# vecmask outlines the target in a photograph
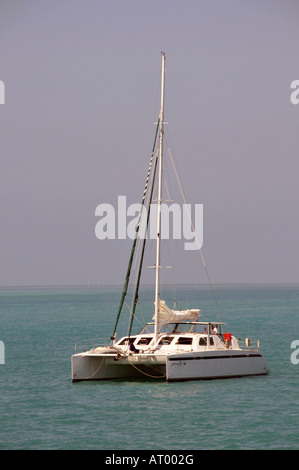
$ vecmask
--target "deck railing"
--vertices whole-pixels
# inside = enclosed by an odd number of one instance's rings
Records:
[[[239,345],[241,349],[255,350],[259,350],[260,345],[260,341],[258,340],[252,340],[248,338],[244,339],[246,340],[238,340]]]
[[[111,339],[105,338],[96,338],[92,339],[89,339],[81,340],[75,343],[75,352],[84,352],[99,346],[105,347],[110,346],[111,342]]]

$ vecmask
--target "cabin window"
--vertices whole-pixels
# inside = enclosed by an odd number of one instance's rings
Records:
[[[181,338],[180,336],[176,344],[187,345],[191,345],[192,343],[192,338],[190,337],[186,337],[182,336]]]
[[[120,345],[124,345],[130,343],[128,342],[133,343],[135,341],[136,337],[128,337],[124,338],[120,343],[117,343]]]
[[[199,340],[199,345],[202,346],[207,346],[207,337],[201,337]],[[213,346],[214,345],[214,341],[212,337],[210,337],[210,346]]]
[[[160,345],[169,345],[172,341],[174,337],[172,336],[165,336],[164,338],[163,336],[159,342]]]
[[[149,345],[152,340],[152,338],[150,337],[143,337],[142,339],[141,337],[137,343],[137,345]]]

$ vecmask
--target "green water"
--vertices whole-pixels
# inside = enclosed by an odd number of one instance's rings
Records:
[[[72,288],[0,289],[0,339],[5,343],[5,364],[0,365],[0,449],[51,449],[150,450],[251,449],[299,449],[298,387],[299,365],[291,363],[291,343],[299,338],[299,286],[280,286],[216,286],[215,290],[221,311],[221,320],[228,323],[227,330],[239,337],[257,338],[272,372],[267,376],[235,379],[173,383],[144,380],[118,380],[106,382],[88,382],[72,383],[70,358],[73,353],[75,340],[111,336],[120,296],[120,288]],[[218,319],[209,287],[190,287],[176,288],[176,298],[182,307],[201,307],[202,321]],[[150,320],[152,313],[152,289],[146,288],[141,291],[141,315]],[[122,334],[126,334],[126,318],[124,318]],[[170,291],[165,298],[171,306]]]

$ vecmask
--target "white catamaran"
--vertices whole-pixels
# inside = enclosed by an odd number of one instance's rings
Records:
[[[240,347],[239,340],[230,333],[223,333],[223,323],[218,320],[200,322],[200,309],[178,310],[170,309],[160,297],[160,263],[162,176],[164,124],[165,52],[162,55],[161,105],[153,149],[151,156],[138,222],[117,317],[111,341],[108,346],[96,346],[72,356],[72,381],[97,380],[138,377],[158,378],[170,381],[225,378],[268,374],[270,370],[264,357],[259,350],[259,343],[254,350],[247,337],[245,342],[246,346]],[[158,169],[157,223],[155,277],[154,321],[146,324],[138,334],[131,334],[136,305],[138,301],[138,292],[146,237],[144,237],[134,300],[128,334],[117,340],[116,333],[118,322],[127,292],[143,208],[146,200],[149,207],[152,201],[156,170]],[[147,215],[147,224],[149,219],[149,209]]]

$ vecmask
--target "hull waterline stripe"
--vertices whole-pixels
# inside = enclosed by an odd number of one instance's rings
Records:
[[[236,355],[216,356],[206,356],[182,357],[172,358],[168,358],[169,361],[176,361],[181,360],[185,361],[192,360],[198,360],[225,359],[236,359],[243,358],[260,357],[264,357],[260,354],[243,354],[241,355]]]

